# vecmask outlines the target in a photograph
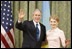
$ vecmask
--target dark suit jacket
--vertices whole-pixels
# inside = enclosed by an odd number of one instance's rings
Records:
[[[40,48],[42,43],[42,41],[44,41],[46,37],[46,30],[44,25],[40,23],[41,28],[41,32],[39,41],[37,41],[36,36],[36,29],[34,25],[33,21],[25,21],[22,23],[18,23],[18,21],[17,21],[16,25],[16,29],[17,27],[18,29],[23,31],[23,43],[22,47],[25,48]]]

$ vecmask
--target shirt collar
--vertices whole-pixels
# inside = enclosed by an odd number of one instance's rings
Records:
[[[57,31],[58,29],[58,27],[57,27],[54,29],[50,31]]]
[[[36,28],[36,24],[40,25],[39,24],[39,21],[37,24],[33,19],[33,22]]]

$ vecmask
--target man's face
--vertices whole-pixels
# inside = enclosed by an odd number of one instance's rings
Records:
[[[32,17],[33,17],[33,19],[36,23],[40,22],[41,16],[41,12],[39,11],[35,11]]]

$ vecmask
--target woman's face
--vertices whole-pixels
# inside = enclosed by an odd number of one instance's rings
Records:
[[[57,27],[58,23],[56,20],[51,18],[50,20],[50,24],[52,28],[53,28]]]

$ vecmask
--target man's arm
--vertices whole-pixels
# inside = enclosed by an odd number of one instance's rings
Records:
[[[17,29],[22,30],[23,30],[23,26],[22,22],[18,22],[17,20],[15,27],[16,26]]]
[[[18,17],[18,21],[16,23],[16,28],[17,28],[21,30],[23,30],[24,26],[23,28],[24,24],[25,23],[22,24],[21,20],[24,18],[25,14],[23,14],[23,10],[21,9],[20,9]]]

